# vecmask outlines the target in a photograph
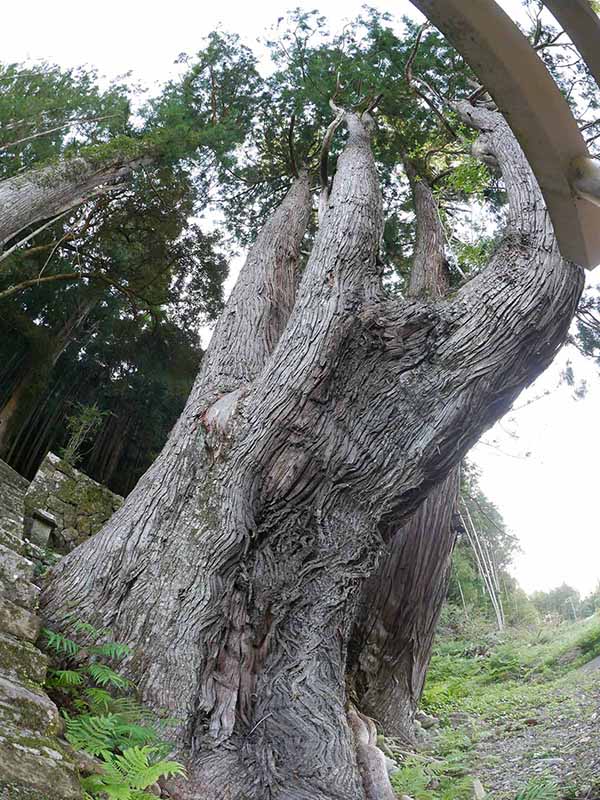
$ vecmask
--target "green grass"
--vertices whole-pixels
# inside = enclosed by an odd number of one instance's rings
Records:
[[[458,710],[481,713],[486,710],[502,713],[513,705],[520,706],[536,701],[541,702],[548,693],[548,684],[600,655],[600,615],[596,614],[588,620],[576,623],[564,623],[558,627],[533,627],[528,629],[508,630],[502,633],[490,632],[475,644],[471,639],[442,640],[437,643],[431,663],[422,700],[423,709],[439,716]]]
[[[580,685],[582,676],[577,669],[600,654],[600,613],[591,618],[583,621],[555,626],[537,626],[524,629],[509,629],[501,633],[479,628],[474,635],[456,639],[440,638],[436,643],[421,704],[423,709],[439,718],[440,727],[430,741],[428,753],[405,758],[394,780],[396,790],[417,800],[460,800],[473,797],[471,770],[478,774],[476,752],[478,737],[482,737],[482,725],[454,724],[453,712],[466,713],[476,720],[486,720],[483,729],[494,730],[496,735],[509,738],[536,721],[537,710],[544,709],[544,713],[572,716],[577,713],[573,698],[574,688]],[[509,800],[554,800],[579,797],[575,788],[570,795],[568,787],[558,789],[552,777],[523,775],[521,787]],[[549,751],[536,757],[558,755]]]
[[[473,794],[473,779],[469,776],[456,776],[456,769],[447,761],[426,761],[417,757],[407,757],[403,763],[401,769],[392,776],[392,784],[399,795],[405,794],[416,800],[472,800]]]

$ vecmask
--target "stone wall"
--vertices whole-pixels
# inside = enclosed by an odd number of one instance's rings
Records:
[[[49,453],[43,461],[25,494],[26,535],[37,547],[48,547],[60,553],[67,553],[101,528],[107,520],[123,503],[123,499],[76,469],[53,453]]]
[[[57,708],[44,691],[43,685],[46,674],[47,658],[35,645],[41,623],[36,612],[39,589],[35,583],[35,564],[23,554],[27,543],[23,540],[24,500],[28,482],[0,460],[0,800],[83,800],[77,771],[67,744],[58,738],[61,723]]]

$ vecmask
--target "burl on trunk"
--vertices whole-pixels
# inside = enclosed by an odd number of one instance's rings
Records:
[[[127,666],[147,702],[181,720],[173,742],[190,767],[190,782],[170,785],[173,797],[227,800],[362,800],[373,792],[348,722],[344,681],[347,647],[359,590],[376,565],[382,546],[381,530],[399,526],[458,463],[482,432],[507,410],[520,391],[548,365],[565,336],[583,284],[581,269],[561,260],[539,190],[518,146],[500,115],[464,103],[460,112],[482,132],[501,165],[511,205],[507,230],[488,268],[450,298],[390,300],[383,289],[377,255],[383,224],[381,193],[370,146],[370,119],[346,113],[348,137],[307,266],[294,299],[294,270],[310,207],[307,176],[300,176],[258,237],[220,321],[185,410],[159,458],[105,529],[57,565],[44,596],[44,613],[52,625],[65,627],[71,615],[111,629],[136,649]]]

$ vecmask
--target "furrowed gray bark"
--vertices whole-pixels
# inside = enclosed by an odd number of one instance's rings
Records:
[[[445,252],[445,236],[439,213],[438,207],[430,184],[418,174],[417,170],[410,160],[405,159],[405,169],[410,183],[416,217],[416,237],[410,279],[408,295],[413,298],[424,298],[439,299],[443,297],[449,288],[449,272]]]
[[[486,126],[503,168],[513,207],[511,227],[487,270],[452,298],[435,302],[386,300],[377,259],[383,224],[380,192],[367,129],[359,117],[347,113],[348,142],[340,158],[330,197],[289,318],[277,341],[252,302],[253,271],[297,257],[309,206],[307,184],[297,180],[275,217],[280,221],[259,236],[231,302],[239,310],[220,323],[185,411],[158,460],[104,530],[57,565],[43,599],[46,617],[53,626],[67,627],[69,614],[109,628],[136,649],[127,666],[149,704],[183,720],[172,736],[190,766],[190,782],[172,782],[168,789],[176,798],[319,800],[365,800],[365,791],[348,722],[344,684],[347,645],[360,586],[374,568],[382,548],[381,526],[399,526],[461,459],[473,442],[506,410],[519,391],[547,366],[564,338],[582,287],[582,271],[561,260],[535,180],[502,118],[473,108],[474,122]],[[255,356],[247,353],[247,340],[259,327]]]
[[[376,573],[368,579],[363,589],[351,642],[349,673],[352,690],[362,711],[377,721],[386,734],[400,738],[410,744],[414,741],[414,715],[422,693],[437,623],[446,594],[451,566],[451,557],[456,537],[453,521],[459,486],[459,470],[454,468],[443,483],[435,488],[406,524],[396,531],[389,545],[390,553],[382,562]]]
[[[366,582],[362,591],[349,649],[348,679],[350,691],[363,712],[376,720],[386,734],[398,737],[410,744],[414,742],[414,716],[422,692],[436,627],[446,594],[451,566],[451,558],[456,536],[453,521],[459,489],[460,466],[452,468],[446,479],[432,490],[428,497],[401,528],[391,532],[388,555],[383,557],[376,572]],[[417,226],[415,247],[407,296],[435,299],[444,298],[449,288],[449,274],[445,253],[445,237],[436,201],[429,183],[421,177],[412,162],[405,163],[412,190]]]
[[[23,174],[0,181],[0,247],[31,225],[59,215],[86,202],[100,192],[126,177],[142,163],[150,163],[150,158],[115,158],[94,164],[81,157],[77,157],[54,164],[31,170]]]

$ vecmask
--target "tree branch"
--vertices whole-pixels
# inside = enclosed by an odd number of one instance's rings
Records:
[[[413,259],[407,296],[412,297],[428,297],[437,300],[445,295],[449,286],[449,273],[445,253],[445,234],[440,217],[437,203],[429,183],[419,175],[415,164],[409,158],[402,159],[411,188],[416,218],[416,232]]]
[[[91,122],[100,121],[122,115],[116,114],[111,114],[103,116],[87,118],[80,118],[69,121],[63,124],[28,136],[0,146],[0,152],[7,150],[11,148],[35,139],[49,135],[69,127],[72,125],[83,122]]]
[[[58,281],[80,280],[83,277],[93,277],[87,273],[77,272],[71,272],[67,273],[61,273],[43,277],[38,277],[24,281],[0,292],[0,301],[23,291],[28,288],[42,284]]]
[[[291,170],[294,178],[298,178],[299,174],[296,160],[294,142],[294,129],[296,117],[295,113],[292,113],[288,130],[288,143],[290,158]]]
[[[49,220],[41,226],[19,241],[6,251],[0,255],[0,263],[7,259],[17,250],[23,246],[44,230],[46,229],[65,216],[72,210],[69,209]]]

